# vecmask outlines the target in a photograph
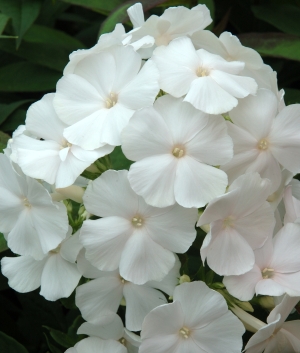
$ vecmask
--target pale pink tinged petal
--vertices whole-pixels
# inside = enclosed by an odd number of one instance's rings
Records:
[[[225,193],[228,181],[226,173],[218,169],[202,163],[198,162],[194,159],[188,156],[185,156],[177,161],[178,162],[174,189],[176,201],[183,207],[202,207],[204,206],[213,199]]]
[[[228,121],[226,123],[229,136],[232,138],[234,146],[234,153],[235,155],[249,151],[253,149],[256,149],[257,144],[257,140],[246,130],[241,128],[234,124]],[[258,150],[257,153],[258,155]]]
[[[45,265],[42,275],[41,280],[41,287],[40,294],[46,298],[47,300],[54,301],[58,299],[63,298],[69,297],[76,287],[81,277],[76,265],[69,262],[65,260],[58,254],[51,254],[48,258]]]
[[[112,91],[113,83],[115,79],[117,74],[116,70],[117,70],[115,61],[113,56],[111,52],[107,51],[108,52],[102,52],[87,56],[81,61],[77,65],[74,71],[74,74],[80,76],[96,89],[98,93],[104,101]]]
[[[270,267],[269,265],[271,261],[273,254],[273,236],[269,236],[268,238],[262,247],[255,250],[254,252],[255,256],[255,260],[256,264],[260,269],[261,270],[265,269],[266,267]]]
[[[79,231],[76,232],[76,233],[70,236],[65,240],[62,243],[60,249],[60,254],[65,260],[70,262],[71,263],[75,263],[78,255],[83,246],[82,245],[79,240]]]
[[[282,287],[284,292],[288,294],[289,296],[294,297],[300,297],[300,271],[299,271],[292,273],[283,273],[277,272],[276,266],[275,268],[275,272],[272,278],[272,280]]]
[[[235,154],[231,160],[227,163],[221,166],[220,169],[226,172],[228,176],[229,182],[230,185],[236,178],[246,173],[249,166],[255,162],[259,154],[258,150],[254,149],[251,149],[251,150],[243,152],[244,153]]]
[[[93,86],[83,78],[77,75],[71,74],[62,77],[57,84],[57,90],[53,102],[55,110],[62,121],[69,125],[73,124],[89,116],[104,107],[104,102],[94,86]]]
[[[143,7],[141,3],[136,3],[127,9],[127,12],[131,22],[132,22],[134,28],[142,26],[145,21],[144,18]]]
[[[233,228],[227,227],[220,233],[213,236],[213,226],[211,230],[213,238],[207,252],[207,262],[210,268],[218,274],[227,276],[232,275],[240,275],[249,271],[254,267],[255,259],[253,251],[245,239],[236,232]]]
[[[234,75],[221,71],[217,70],[213,70],[209,76],[222,88],[227,92],[237,98],[243,98],[251,94],[255,94],[257,90],[257,84],[253,78],[247,77]]]
[[[182,337],[180,340],[180,344],[179,342],[177,349],[173,352],[176,353],[186,352],[193,353],[207,353],[207,351],[203,349],[202,348],[197,341],[197,340],[190,338],[192,339],[186,339]]]
[[[211,77],[207,76],[208,77],[200,77],[194,80],[191,84],[191,86],[184,100],[192,104],[196,108],[206,113],[211,114],[221,114],[229,111],[238,104],[238,100],[228,93],[217,84]]]
[[[292,345],[295,351],[299,350],[300,344],[300,320],[295,320],[293,321],[285,322],[282,327],[281,331],[286,337]]]
[[[219,313],[219,317],[214,320],[213,319],[205,326],[193,332],[191,337],[195,340],[195,342],[204,352],[219,353],[229,352],[236,353],[240,353],[243,346],[242,336],[245,331],[244,327],[240,320],[232,313],[228,311],[223,314]],[[216,332],[219,334],[216,337]]]
[[[174,303],[162,305],[154,309],[146,316],[144,321],[142,325],[142,329],[141,334],[142,341],[156,337],[160,337],[169,336],[176,334],[178,340],[179,338],[177,334],[179,330],[183,327],[184,321],[184,314],[181,305],[178,300],[173,302]]]
[[[295,297],[290,297],[287,295],[285,295],[280,303],[272,310],[267,319],[268,324],[269,323],[274,322],[278,323],[276,328],[279,328],[285,321],[299,301],[299,298]],[[278,319],[279,314],[280,315],[280,319],[278,321]]]
[[[121,136],[122,142],[122,149],[126,157],[131,160],[137,161],[155,155],[160,155],[168,153],[171,153],[173,145],[173,140],[168,128],[165,123],[162,117],[157,113],[155,109],[148,107],[150,108],[145,108],[135,113],[128,125],[124,129]],[[152,129],[153,125],[156,129]]]
[[[128,175],[129,182],[132,188],[138,195],[142,196],[149,205],[160,207],[166,207],[175,204],[174,187],[176,173],[178,160],[171,154],[164,154],[146,158],[131,165]]]
[[[226,58],[228,55],[226,49],[222,43],[215,34],[210,31],[206,30],[201,30],[192,34],[190,37],[196,49],[203,49],[214,54],[220,55],[221,57]]]
[[[196,235],[195,224],[198,214],[197,209],[186,209],[178,205],[169,208],[165,213],[152,217],[146,219],[145,225],[147,232],[154,241],[169,250],[178,253],[183,253],[187,251],[195,239]]]
[[[230,276],[224,277],[223,282],[227,289],[230,294],[242,301],[249,301],[254,297],[255,293],[255,287],[258,281],[262,280],[262,276],[260,268],[256,265],[254,265],[253,269],[243,275],[237,276]]]
[[[131,188],[127,178],[128,172],[127,170],[116,171],[112,170],[108,170],[102,174],[99,178],[90,183],[87,188],[83,197],[85,208],[91,213],[100,217],[105,217],[116,216],[125,218],[131,220],[136,214],[138,210],[138,197]]]
[[[160,335],[143,340],[139,349],[139,353],[154,353],[152,352],[161,353],[179,353],[178,350],[181,346],[180,343],[180,339],[177,333],[175,334],[171,334],[166,336]]]
[[[91,150],[97,149],[102,146],[104,142],[101,135],[107,119],[109,111],[108,109],[99,109],[94,112],[86,117],[70,126],[64,130],[64,135],[68,141],[74,144],[78,145],[84,149]]]
[[[212,321],[217,320],[229,310],[221,294],[211,289],[203,282],[199,281],[188,283],[184,283],[176,287],[173,294],[174,302],[179,301],[184,315],[184,326],[185,326],[194,330],[201,329]]]
[[[276,321],[267,325],[263,327],[254,334],[250,339],[245,347],[246,352],[249,353],[262,353],[264,348],[268,345],[268,341],[267,340],[271,337],[274,332],[276,328],[276,325],[280,318],[280,316],[278,316]],[[249,350],[252,348],[252,346],[253,350]],[[255,348],[257,348],[257,350],[254,349]]]
[[[272,237],[274,227],[275,223],[274,213],[268,202],[266,202],[259,207],[253,212],[245,217],[237,219],[234,223],[234,227],[238,233],[244,237],[250,245],[252,249],[256,249],[261,247],[264,244],[268,237]]]
[[[288,223],[280,230],[274,238],[274,244],[273,257],[272,261],[270,265],[277,271],[283,273],[287,273],[300,271],[300,258],[299,254],[300,242],[300,224]]]
[[[123,337],[124,333],[124,328],[123,323],[121,319],[117,314],[112,313],[105,315],[101,315],[97,324],[93,324],[85,322],[81,325],[77,331],[77,334],[83,334],[98,337],[102,339],[109,339],[118,340]]]
[[[55,146],[55,149],[48,149],[47,143],[43,144],[44,141],[40,141],[41,143],[41,147],[46,150],[32,150],[18,149],[18,162],[24,173],[29,176],[33,178],[41,179],[46,181],[50,184],[54,184],[56,179],[57,172],[61,162],[59,155],[59,145]]]
[[[190,156],[194,158],[198,161],[212,165],[220,165],[224,164],[228,162],[232,159],[233,155],[233,144],[232,139],[228,136],[227,131],[226,125],[222,116],[209,116],[206,126],[201,130],[189,141],[185,145],[186,149],[186,153]],[[197,118],[200,120],[200,116]]]
[[[146,286],[158,289],[167,294],[170,296],[173,296],[173,293],[175,288],[178,284],[180,275],[179,271],[181,266],[181,263],[177,255],[175,253],[175,264],[168,274],[160,281],[150,281],[145,284]]]
[[[235,208],[234,213],[237,217],[244,217],[248,215],[257,210],[260,206],[266,202],[266,200],[270,193],[271,185],[270,181],[267,179],[262,179],[258,173],[250,173],[242,175],[235,180],[231,185],[229,189],[230,191],[234,189],[239,189],[240,191]],[[247,198],[247,203],[243,202]]]
[[[300,104],[294,104],[288,106],[283,109],[275,119],[271,130],[269,138],[270,144],[270,148],[273,154],[278,161],[287,169],[295,173],[300,173],[300,139],[299,135],[300,123]]]
[[[120,279],[113,277],[106,277],[102,278],[98,278],[76,288],[76,304],[80,310],[83,318],[91,323],[97,324],[100,316],[113,312],[117,312],[119,306],[123,296],[123,285]]]
[[[86,249],[86,258],[96,267],[101,270],[111,271],[117,269],[119,266],[120,261],[125,245],[133,231],[133,228],[131,222],[121,217],[109,217],[96,220],[88,220],[84,222],[82,228],[81,227],[80,239],[83,245]]]
[[[70,152],[69,152],[65,160],[66,161],[61,162],[57,173],[55,185],[56,185],[56,188],[64,188],[74,184],[74,183],[77,178],[85,169],[91,165],[92,164],[88,161],[89,162],[79,160]]]
[[[164,295],[164,294],[157,290],[150,287],[146,286],[135,285],[131,283],[125,283],[123,293],[126,303],[126,315],[125,320],[126,324],[126,328],[132,331],[141,331],[143,321],[146,315],[153,309],[159,306],[168,303]]]
[[[29,255],[33,257],[37,260],[41,260],[45,255],[46,251],[43,251],[40,242],[39,236],[36,230],[33,225],[31,216],[29,212],[25,209],[20,213],[17,221],[14,225],[12,229],[9,233],[7,238],[7,242],[8,246],[14,253],[22,255]],[[54,247],[55,247],[60,243],[58,242]]]
[[[144,229],[136,229],[133,233],[125,245],[120,262],[120,274],[123,278],[136,284],[143,284],[151,280],[160,281],[171,270],[175,263],[175,258],[173,253],[153,241],[149,236]]]
[[[120,136],[122,131],[127,125],[134,112],[132,109],[129,109],[120,103],[116,103],[113,107],[108,110],[107,111],[106,119],[102,123],[99,127],[97,132],[100,143],[105,143],[116,146],[121,144]]]
[[[239,198],[240,190],[232,190],[223,195],[220,196],[212,200],[207,206],[203,213],[200,217],[198,221],[197,226],[202,226],[200,225],[208,224],[214,221],[223,220],[229,216],[233,214],[235,208],[235,204],[238,198]]]
[[[170,95],[164,95],[156,100],[154,104],[154,109],[160,114],[164,121],[172,137],[173,145],[180,144],[185,144],[206,127],[210,117],[204,113],[197,110],[191,105],[189,103],[183,102],[182,98],[178,99],[173,97]]]
[[[59,118],[56,113],[53,106],[53,100],[56,95],[52,93],[44,95],[42,99],[35,103],[30,106],[27,112],[26,119],[26,130],[35,136],[39,138],[43,138],[45,140],[51,140],[55,141],[60,144],[63,139],[63,131],[66,126]]]
[[[125,86],[122,88],[118,97],[118,102],[128,108],[135,110],[152,105],[159,90],[159,86],[158,82],[159,78],[159,72],[156,66],[152,60],[148,60],[144,65],[138,75]]]
[[[285,291],[284,287],[273,280],[273,279],[268,278],[260,281],[256,284],[256,289],[255,287],[256,294],[264,295],[277,296],[283,295],[285,292]]]
[[[84,277],[93,279],[95,278],[102,277],[100,276],[104,273],[95,267],[86,259],[85,254],[85,249],[82,249],[79,253],[78,257],[77,258],[77,266],[79,271]],[[110,272],[105,272],[108,273]]]
[[[1,261],[1,270],[3,275],[8,278],[8,282],[9,286],[20,293],[24,293],[32,291],[39,287],[41,284],[41,278],[46,259],[40,260],[42,261],[37,261],[33,258],[29,256],[20,256],[11,258],[9,257],[4,257]]]
[[[269,340],[268,345],[265,350],[264,353],[290,353],[299,352],[299,346],[297,346],[297,350],[294,351],[293,347],[290,341],[287,336],[289,336],[289,334],[288,333],[283,331],[284,330],[280,330]],[[291,336],[291,337],[293,341],[293,336]]]
[[[268,90],[264,89],[259,89],[256,96],[250,96],[240,101],[238,106],[230,112],[230,116],[232,121],[238,126],[246,130],[254,137],[258,140],[268,137],[273,122],[277,112],[277,99],[274,93]]]
[[[74,346],[76,347],[74,348],[69,349],[64,353],[73,353],[72,349],[74,349],[74,353],[113,353],[127,353],[127,351],[126,347],[119,342],[118,341],[110,340],[103,340],[97,337],[89,337],[87,338],[82,340]]]

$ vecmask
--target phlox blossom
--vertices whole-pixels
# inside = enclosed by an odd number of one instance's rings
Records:
[[[84,339],[79,342],[73,347],[66,350],[65,353],[127,353],[127,351],[126,347],[119,342],[110,339],[108,340],[103,340],[97,337],[89,337]]]

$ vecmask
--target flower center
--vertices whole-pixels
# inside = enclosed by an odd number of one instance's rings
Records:
[[[200,77],[204,77],[209,75],[209,70],[205,68],[201,67],[198,67],[198,69],[196,71],[197,76]]]
[[[174,147],[174,149],[172,151],[173,156],[177,157],[175,158],[180,158],[184,156],[185,152],[185,150],[181,147],[177,146],[179,147]]]
[[[60,252],[61,244],[59,244],[56,248],[50,251],[49,252],[49,253],[54,254],[56,254]]]
[[[226,218],[223,220],[223,226],[224,228],[229,227],[233,227],[234,225],[234,219],[230,216]]]
[[[116,94],[112,92],[108,95],[110,96],[105,100],[107,110],[108,109],[109,109],[113,107],[117,102],[117,94]]]
[[[144,222],[143,218],[138,215],[137,215],[133,217],[131,223],[132,221],[133,226],[138,228],[142,226]]]
[[[272,278],[274,275],[274,269],[269,268],[265,268],[262,272],[262,276],[264,280],[265,279]]]
[[[188,328],[184,327],[182,327],[179,332],[185,339],[188,339],[190,335],[190,330]]]
[[[125,284],[127,282],[124,278],[120,276],[120,280],[122,284]]]
[[[121,337],[123,338],[119,339],[119,341],[122,345],[126,346],[126,342],[125,338]]]
[[[28,199],[25,197],[23,200],[23,205],[28,208],[31,208],[32,207]]]
[[[265,150],[268,149],[269,145],[269,143],[265,138],[263,139],[262,139],[258,142],[257,147],[257,148],[261,150]]]

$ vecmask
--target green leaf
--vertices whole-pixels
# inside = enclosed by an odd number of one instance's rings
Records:
[[[9,92],[16,92],[20,91],[27,92],[50,91],[55,90],[56,84],[58,80],[62,75],[56,71],[27,62],[21,62],[5,66],[0,69],[0,91]]]
[[[5,149],[7,145],[7,143],[10,138],[10,136],[1,131],[0,132],[0,151],[2,154],[3,150],[4,149]]]
[[[7,104],[0,104],[0,124],[1,124],[17,109],[21,106],[34,100],[24,100],[13,102],[15,103]]]
[[[15,33],[18,37],[16,43],[17,49],[21,42],[24,35],[36,19],[38,17],[39,13],[42,3],[40,0],[0,0],[0,9],[2,13],[3,13],[12,19],[12,22]]]
[[[300,8],[292,4],[282,4],[274,6],[266,5],[252,6],[252,10],[256,18],[257,18],[270,24],[284,32],[290,34],[296,35],[300,35],[300,27],[299,23],[300,13]]]
[[[49,349],[51,353],[62,353],[62,351],[53,345],[50,341],[47,335],[44,333],[47,343]]]
[[[300,38],[295,36],[290,35],[281,33],[275,33],[270,32],[266,33],[252,33],[242,34],[238,36],[244,46],[250,47],[256,50],[263,56],[268,56],[293,60],[300,61]]]
[[[128,170],[133,161],[128,160],[123,153],[121,147],[119,146],[117,146],[110,155],[112,169],[117,170],[127,169]]]
[[[122,4],[123,0],[111,0],[107,1],[93,0],[60,0],[68,3],[88,8],[95,11],[95,10],[100,12],[104,14],[108,14],[121,4]]]
[[[74,320],[72,324],[68,329],[68,335],[76,340],[76,342],[83,336],[81,335],[77,335],[77,331],[80,326],[84,323],[84,320],[81,315],[78,315],[75,320]]]
[[[58,330],[53,329],[47,326],[42,326],[49,330],[50,334],[50,335],[54,340],[54,341],[60,345],[65,348],[68,348],[74,346],[77,342],[76,340],[72,339],[69,335]]]
[[[285,93],[284,98],[286,105],[293,104],[297,103],[298,105],[300,102],[300,90],[288,88],[286,88],[284,89]]]
[[[16,340],[0,331],[0,352],[7,353],[28,353],[27,349],[22,345],[16,341]]]
[[[2,131],[7,132],[12,132],[20,125],[24,125],[27,111],[24,109],[19,109],[15,111],[14,111],[0,127]]]
[[[69,59],[69,51],[59,46],[53,44],[37,43],[32,43],[23,41],[18,50],[16,50],[13,42],[1,41],[0,39],[0,48],[1,50],[14,55],[20,58],[26,59],[26,61],[53,69],[62,72]]]
[[[33,43],[39,43],[52,45],[55,44],[55,46],[60,46],[71,51],[86,48],[82,42],[75,38],[62,31],[43,26],[39,25],[33,25],[27,32],[24,36],[22,40]]]
[[[5,239],[3,234],[1,232],[0,234],[0,252],[6,251],[8,248],[7,243]]]
[[[9,18],[9,17],[2,13],[0,13],[0,33],[1,35],[4,30],[8,22]]]

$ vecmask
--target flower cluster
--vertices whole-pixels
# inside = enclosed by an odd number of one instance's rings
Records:
[[[284,106],[284,91],[278,91],[276,74],[253,49],[244,47],[236,36],[224,31],[219,37],[205,29],[212,21],[205,4],[189,9],[181,6],[168,8],[160,17],[153,15],[145,20],[141,3],[127,9],[134,29],[126,33],[122,24],[117,24],[113,32],[101,36],[97,44],[91,49],[73,52],[54,93],[48,94],[29,108],[25,125],[17,129],[0,159],[0,228],[11,251],[20,256],[2,258],[1,267],[11,287],[22,293],[41,287],[40,294],[49,300],[69,297],[76,288],[76,303],[86,321],[77,332],[90,336],[68,349],[66,353],[239,353],[243,347],[242,336],[246,329],[255,332],[245,347],[247,353],[276,352],[300,352],[300,321],[284,322],[300,299],[300,182],[293,178],[300,170],[300,105]],[[202,270],[208,266],[217,275],[224,276],[223,282],[201,281],[195,274],[192,283],[184,264],[191,246],[200,254],[199,266]],[[274,297],[266,324],[245,312],[253,310],[249,300]],[[132,163],[129,170],[114,170],[110,163],[110,153],[121,145],[121,155]],[[120,305],[126,308],[123,322],[118,314]],[[200,250],[202,229],[207,233]]]

